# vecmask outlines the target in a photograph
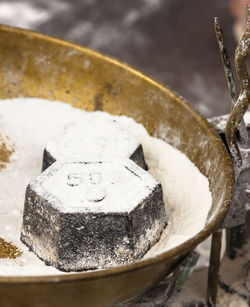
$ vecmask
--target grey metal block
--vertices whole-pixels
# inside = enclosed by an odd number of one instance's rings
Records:
[[[34,253],[48,264],[64,271],[79,271],[89,269],[103,268],[131,262],[141,258],[151,246],[157,242],[167,222],[161,184],[156,181],[151,175],[129,159],[124,160],[116,159],[110,162],[56,162],[32,182],[27,188],[24,208],[23,223],[21,234],[21,239]]]
[[[44,170],[57,160],[68,161],[99,161],[110,160],[116,158],[129,158],[146,170],[147,168],[144,158],[142,145],[140,143],[137,138],[125,131],[117,121],[105,116],[101,112],[95,113],[87,113],[81,122],[72,122],[63,127],[48,143],[44,150],[43,163],[42,169]]]

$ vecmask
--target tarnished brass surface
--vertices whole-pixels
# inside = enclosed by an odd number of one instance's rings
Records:
[[[137,71],[117,61],[85,48],[63,41],[36,33],[9,27],[0,26],[0,98],[29,97],[39,97],[67,102],[76,107],[90,111],[100,109],[115,114],[123,114],[132,117],[146,127],[150,134],[166,140],[185,153],[208,178],[213,197],[213,205],[208,218],[206,227],[193,238],[175,248],[156,257],[115,268],[104,270],[59,276],[37,277],[0,277],[0,306],[6,307],[13,306],[17,307],[40,306],[62,307],[67,306],[109,306],[137,295],[149,288],[162,277],[170,272],[182,257],[215,230],[219,227],[231,201],[233,192],[234,180],[231,161],[222,143],[206,120],[190,107],[181,97]]]

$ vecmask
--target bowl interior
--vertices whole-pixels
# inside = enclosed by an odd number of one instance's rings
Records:
[[[115,60],[85,48],[53,38],[29,31],[0,26],[0,54],[1,58],[0,73],[0,99],[20,97],[37,97],[68,102],[73,106],[90,111],[101,110],[117,115],[126,115],[132,117],[138,122],[143,124],[151,135],[163,139],[186,154],[189,158],[209,180],[210,187],[213,198],[213,204],[208,217],[206,227],[192,239],[164,255],[165,260],[176,255],[186,253],[206,237],[221,224],[223,218],[226,213],[232,197],[234,180],[231,161],[222,143],[205,119],[192,109],[189,104],[173,92],[137,71]],[[143,261],[143,266],[153,262],[162,261],[162,256],[154,259]],[[129,270],[133,269],[133,264],[129,266]],[[89,276],[95,273],[88,273]]]

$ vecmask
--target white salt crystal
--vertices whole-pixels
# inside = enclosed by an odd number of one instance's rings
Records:
[[[0,274],[5,276],[26,275],[32,275],[65,274],[52,267],[48,267],[23,245],[19,240],[20,236],[25,191],[28,184],[40,174],[43,149],[55,132],[69,122],[81,121],[84,111],[72,107],[68,104],[32,98],[20,98],[10,100],[0,101],[0,130],[2,134],[8,136],[11,144],[15,143],[15,159],[0,172],[0,182],[2,191],[0,199],[0,236],[7,241],[11,241],[23,252],[22,256],[14,260],[8,259],[0,259]],[[167,207],[168,226],[163,233],[159,242],[147,253],[145,257],[151,257],[177,246],[192,237],[204,228],[209,210],[212,203],[212,199],[208,181],[185,155],[161,140],[149,136],[144,127],[133,120],[124,116],[120,117],[114,117],[101,112],[95,112],[101,116],[108,116],[114,119],[125,129],[134,135],[142,144],[149,171],[162,185]]]

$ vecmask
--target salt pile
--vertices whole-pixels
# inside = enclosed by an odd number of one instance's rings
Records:
[[[0,271],[2,276],[11,276],[65,274],[52,267],[47,266],[23,245],[20,240],[20,235],[22,220],[22,215],[26,186],[40,174],[43,150],[56,131],[60,129],[69,122],[80,121],[85,112],[60,102],[53,102],[40,99],[24,98],[0,101],[0,132],[2,136],[14,149],[8,159],[9,161],[0,172],[0,182],[2,190],[0,202],[0,237],[6,241],[11,242],[23,252],[21,256],[14,259],[0,259]],[[143,147],[146,162],[150,172],[162,185],[168,220],[168,226],[162,235],[160,241],[143,257],[151,257],[168,250],[188,240],[204,228],[209,210],[212,204],[212,199],[207,178],[203,176],[190,160],[182,153],[163,141],[149,136],[144,127],[133,120],[124,116],[112,116],[106,113],[96,112],[105,117],[115,119],[122,127],[137,138]]]

